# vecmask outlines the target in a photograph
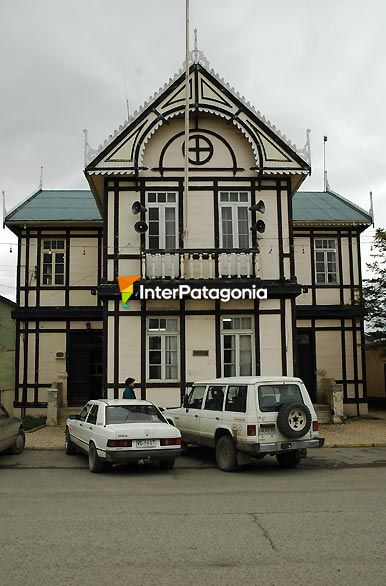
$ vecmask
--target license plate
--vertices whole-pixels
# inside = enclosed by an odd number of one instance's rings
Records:
[[[154,440],[149,440],[145,439],[143,440],[136,440],[136,447],[139,448],[152,448],[156,447],[156,441]]]

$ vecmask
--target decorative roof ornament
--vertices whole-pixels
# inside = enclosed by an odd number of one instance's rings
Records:
[[[194,31],[194,49],[189,52],[189,64],[199,64],[208,69],[210,68],[210,64],[208,60],[204,54],[204,52],[198,49],[197,28]],[[187,68],[186,67],[186,62],[184,59],[183,65],[183,69]]]
[[[197,28],[194,31],[194,46],[193,50],[189,52],[189,64],[200,64],[221,84],[228,90],[230,94],[250,110],[260,121],[274,132],[287,146],[301,157],[306,163],[311,164],[310,140],[309,137],[311,130],[307,128],[307,132],[306,144],[302,149],[298,149],[297,146],[268,119],[259,111],[244,97],[211,68],[208,60],[202,51],[198,49],[197,32]],[[85,135],[85,166],[94,160],[94,158],[106,149],[120,133],[129,126],[150,106],[172,86],[175,81],[185,74],[185,60],[183,66],[156,92],[146,101],[117,129],[101,144],[93,150],[88,143],[87,138],[87,131],[84,131]]]
[[[299,155],[303,157],[306,161],[307,163],[311,165],[311,154],[310,141],[310,137],[311,129],[307,129],[306,132],[306,142],[305,146],[297,151]]]

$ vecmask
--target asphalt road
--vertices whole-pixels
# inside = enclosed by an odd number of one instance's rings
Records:
[[[0,457],[0,582],[6,585],[124,585],[257,584],[267,586],[315,584],[385,585],[386,581],[386,448],[316,450],[298,470],[282,471],[272,459],[247,467],[232,475],[216,470],[211,453],[193,452],[190,458],[181,458],[177,468],[169,473],[152,467],[139,467],[116,469],[102,475],[89,474],[84,457],[66,457],[62,452],[26,451],[19,457]]]

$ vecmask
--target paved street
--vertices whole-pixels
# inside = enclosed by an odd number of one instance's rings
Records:
[[[18,457],[1,457],[0,462],[1,574],[7,586],[46,584],[50,586],[68,585],[217,584],[247,584],[282,585],[314,583],[384,585],[386,578],[385,542],[386,498],[386,448],[330,449],[318,450],[297,470],[285,471],[278,468],[274,460],[268,460],[242,469],[239,473],[227,474],[216,470],[211,453],[192,452],[188,458],[181,458],[175,470],[167,473],[151,467],[116,469],[102,475],[91,475],[86,468],[87,462],[82,456],[66,457],[63,452],[28,450]]]

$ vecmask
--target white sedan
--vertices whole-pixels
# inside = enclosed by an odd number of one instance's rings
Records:
[[[163,469],[172,469],[176,459],[181,453],[181,435],[179,430],[167,421],[157,407],[152,402],[141,400],[105,400],[101,399],[89,401],[82,409],[79,415],[71,415],[67,420],[65,435],[65,449],[67,455],[73,455],[79,450],[88,454],[90,472],[101,472],[108,463],[122,463],[144,461],[158,462]]]

